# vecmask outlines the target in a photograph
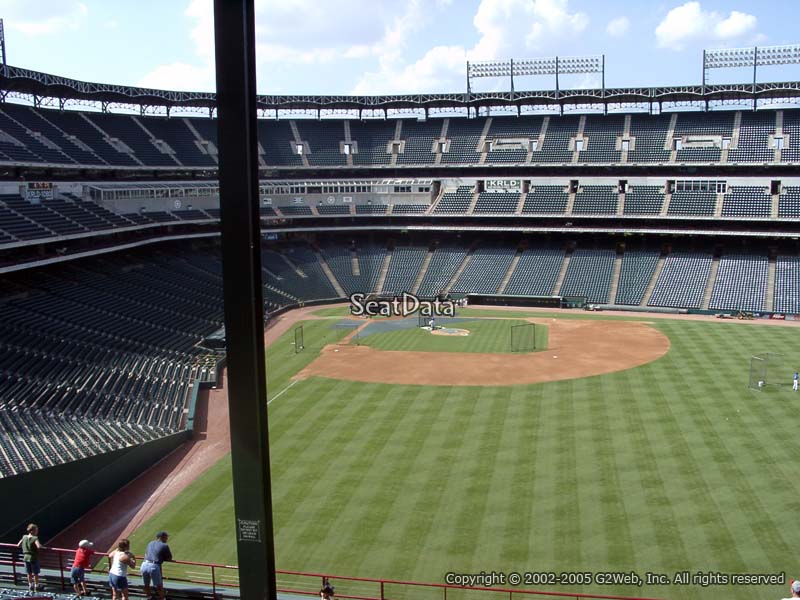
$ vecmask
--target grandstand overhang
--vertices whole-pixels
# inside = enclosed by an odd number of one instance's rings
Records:
[[[729,102],[752,103],[759,100],[785,99],[794,103],[800,96],[800,82],[766,82],[758,83],[649,87],[575,89],[527,91],[378,95],[260,95],[257,102],[258,110],[265,111],[309,110],[364,111],[450,109],[475,109],[497,107],[528,107],[547,109],[576,105],[595,105],[607,107],[616,104],[682,105],[694,103]],[[161,107],[167,110],[177,107],[204,109],[212,115],[216,107],[216,94],[209,92],[185,92],[87,82],[8,65],[0,70],[0,99],[5,100],[10,93],[31,97],[35,105],[48,104],[44,99],[55,99],[62,109],[67,101],[98,102],[104,109],[115,103],[143,107]]]

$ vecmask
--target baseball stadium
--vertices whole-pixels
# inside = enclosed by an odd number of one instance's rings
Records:
[[[703,84],[685,86],[473,91],[472,78],[510,75],[605,73],[603,56],[468,63],[466,92],[373,96],[257,95],[258,300],[263,306],[268,456],[271,528],[238,515],[233,494],[237,437],[227,361],[233,325],[224,307],[231,273],[223,268],[226,187],[221,172],[225,144],[216,94],[88,82],[7,64],[0,23],[0,497],[0,598],[73,598],[70,570],[79,540],[92,540],[96,556],[86,576],[87,598],[109,598],[107,553],[124,537],[138,559],[158,531],[167,531],[174,560],[162,565],[167,598],[244,598],[238,566],[249,544],[273,539],[278,599],[314,598],[328,579],[340,598],[354,600],[521,600],[542,597],[645,599],[780,598],[800,571],[792,541],[800,538],[800,439],[795,433],[800,363],[800,82],[708,83],[708,69],[800,63],[800,45],[703,51]],[[40,588],[31,591],[19,541],[30,522],[39,525]],[[448,313],[388,309],[401,295],[452,310]],[[129,571],[131,597],[145,597],[138,565]],[[372,310],[355,311],[354,294]]]

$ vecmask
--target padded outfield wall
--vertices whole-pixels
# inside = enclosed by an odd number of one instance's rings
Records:
[[[64,529],[82,515],[134,479],[148,468],[175,450],[191,437],[191,431],[184,431],[139,445],[9,477],[0,479],[0,497],[4,498],[0,516],[0,542],[16,543],[24,532],[27,523],[34,522],[39,525],[43,539],[48,539]]]

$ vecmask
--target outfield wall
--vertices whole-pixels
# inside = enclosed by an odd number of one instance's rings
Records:
[[[24,532],[27,523],[34,522],[40,525],[42,538],[46,540],[63,530],[81,516],[176,449],[191,437],[191,432],[184,431],[146,443],[83,459],[0,479],[0,495],[3,499],[3,509],[0,513],[0,542],[16,543]]]

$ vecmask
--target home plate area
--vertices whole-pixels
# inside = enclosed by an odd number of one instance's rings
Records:
[[[435,327],[432,331],[430,327],[422,327],[434,335],[451,336],[460,336],[462,337],[471,335],[470,334],[469,330],[465,329],[444,327]]]

